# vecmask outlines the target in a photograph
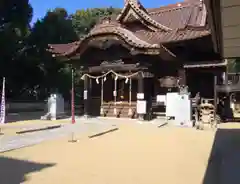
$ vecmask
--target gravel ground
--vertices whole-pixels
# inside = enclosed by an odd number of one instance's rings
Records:
[[[7,184],[29,183],[30,184],[47,184],[52,183],[63,184],[68,183],[75,184],[123,184],[157,184],[161,183],[174,184],[238,184],[240,180],[239,172],[240,164],[240,124],[224,124],[216,131],[209,130],[199,131],[192,128],[178,128],[171,126],[164,126],[161,128],[157,128],[157,123],[146,123],[140,124],[127,121],[122,122],[114,120],[108,121],[101,119],[90,119],[86,125],[92,126],[94,130],[99,130],[99,127],[103,127],[104,121],[107,127],[111,123],[117,125],[120,130],[102,136],[90,139],[81,139],[76,143],[69,143],[67,138],[63,138],[49,141],[45,141],[37,145],[3,153],[0,153],[0,183]],[[71,128],[64,127],[66,131]],[[80,121],[84,124],[84,120]]]

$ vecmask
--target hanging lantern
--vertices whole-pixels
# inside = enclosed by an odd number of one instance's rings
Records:
[[[126,77],[125,84],[127,84],[129,79],[127,78]]]
[[[105,77],[107,76],[104,76],[104,80],[105,82],[107,78]]]
[[[118,78],[117,74],[115,77],[115,80],[119,79]]]

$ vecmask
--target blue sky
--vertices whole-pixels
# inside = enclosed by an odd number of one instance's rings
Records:
[[[109,7],[109,6],[121,8],[123,5],[124,0],[30,0],[30,4],[32,5],[34,12],[34,14],[32,22],[35,22],[38,18],[42,18],[45,14],[47,10],[57,8],[55,7],[60,7],[65,8],[68,12],[69,13],[73,13],[78,9],[82,9],[100,7]],[[175,3],[180,1],[182,0],[140,0],[141,3],[146,7],[158,7],[163,5]]]

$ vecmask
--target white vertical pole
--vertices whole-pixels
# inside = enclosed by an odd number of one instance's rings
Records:
[[[130,77],[129,84],[129,110],[128,115],[131,116],[132,114],[131,99],[132,101],[132,80]]]
[[[116,110],[117,102],[117,75],[114,79],[114,106],[115,104],[114,109],[114,115],[118,114],[117,113],[117,108]]]
[[[5,77],[3,77],[2,90],[1,105],[1,107],[0,111],[1,109],[0,118],[0,123],[2,126],[5,122],[6,113],[6,109],[5,94]],[[0,134],[2,133],[1,126],[0,128]]]
[[[103,115],[104,114],[103,107],[103,96],[104,88],[103,90],[104,84],[104,79],[102,76],[101,83],[101,107],[100,114]]]
[[[1,105],[1,116],[0,125],[3,125],[5,123],[6,109],[5,94],[5,77],[3,77],[2,90]],[[2,129],[0,126],[0,147],[1,149],[1,145],[2,139],[4,135],[3,131],[2,133]]]

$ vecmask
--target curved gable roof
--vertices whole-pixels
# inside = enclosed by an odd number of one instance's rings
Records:
[[[149,23],[151,26],[152,27],[160,29],[164,31],[171,31],[172,29],[156,21],[150,17],[147,11],[142,5],[139,1],[135,0],[126,0],[125,5],[121,12],[117,18],[117,20],[121,22],[125,17],[126,16],[130,13],[131,14],[135,14],[132,16],[136,16],[136,15],[141,19]]]
[[[143,48],[158,49],[163,47],[162,44],[173,42],[177,42],[185,40],[188,40],[210,35],[211,33],[207,25],[206,18],[207,14],[204,2],[199,1],[178,3],[153,9],[145,9],[138,1],[134,0],[126,0],[126,3],[120,15],[116,18],[105,18],[100,22],[81,40],[73,43],[67,44],[50,45],[50,49],[52,46],[51,52],[64,56],[72,54],[82,46],[84,47],[82,43],[86,43],[93,38],[98,37],[104,37],[107,35],[112,35],[116,36],[120,39],[127,43],[127,45],[137,48]],[[153,27],[153,24],[150,23],[154,21],[159,23],[159,27],[155,25],[154,30],[150,29],[143,28],[139,29],[135,29],[121,22],[124,18],[128,18],[127,15],[128,14],[136,11],[138,9],[138,19],[144,20],[146,24],[146,18],[148,22],[147,27],[149,24]],[[147,14],[148,19],[142,15]]]
[[[133,47],[143,49],[145,48],[150,49],[154,49],[158,50],[162,48],[162,44],[150,43],[148,42],[143,40],[134,34],[134,33],[118,24],[109,22],[108,24],[101,24],[97,25],[91,30],[89,34],[82,38],[82,40],[80,41],[75,42],[67,44],[49,44],[50,50],[53,53],[58,55],[65,56],[70,55],[77,51],[82,45],[84,42],[88,42],[91,38],[98,37],[108,35],[115,35],[121,39],[125,41],[124,42]]]

